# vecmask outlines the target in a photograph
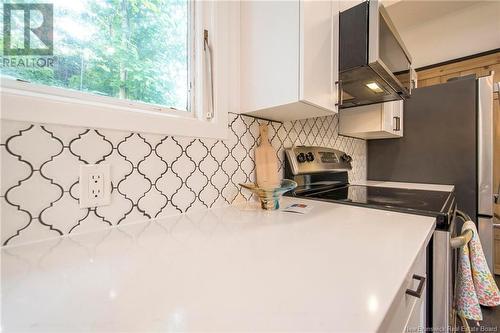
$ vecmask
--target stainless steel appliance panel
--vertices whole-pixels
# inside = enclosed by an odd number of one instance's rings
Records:
[[[455,266],[454,268],[455,258],[455,252],[451,247],[450,240],[453,236],[454,226],[448,231],[443,231],[435,230],[433,238],[433,252],[432,297],[432,325],[434,330],[441,332],[448,332],[451,322],[453,302],[454,280]]]
[[[351,163],[352,157],[346,154],[345,152],[326,147],[298,146],[285,149],[285,154],[289,163],[290,169],[293,175],[322,173],[320,172],[342,171],[351,170],[352,168]]]
[[[478,79],[478,167],[478,215],[489,217],[493,216],[493,207],[494,201],[493,190],[493,153],[494,145],[493,138],[494,134],[493,129],[493,76],[489,76]]]
[[[483,251],[485,255],[488,266],[491,272],[494,272],[494,256],[495,252],[494,245],[495,247],[494,241],[495,243],[494,236],[494,217],[483,217],[479,216],[478,221],[478,230],[480,238]]]
[[[441,184],[455,184],[455,191],[458,207],[476,220],[477,212],[477,123],[476,116],[477,100],[477,87],[475,78],[465,78],[460,80],[432,86],[414,89],[411,98],[404,102],[405,121],[404,128],[405,134],[403,138],[393,139],[369,140],[367,144],[368,162],[368,179],[375,180]]]
[[[342,12],[339,18],[339,63],[341,98],[340,108],[346,108],[408,98],[414,82],[411,65],[412,59],[382,3],[377,0],[370,0],[357,5]]]
[[[412,58],[403,41],[384,6],[379,1],[370,1],[369,34],[369,66],[376,72],[398,92],[407,97],[411,94],[412,80],[411,74],[412,66]]]

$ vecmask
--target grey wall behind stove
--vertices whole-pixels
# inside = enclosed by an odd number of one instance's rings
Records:
[[[114,225],[141,221],[164,216],[228,205],[239,200],[250,200],[249,193],[239,188],[238,183],[254,181],[254,149],[258,142],[258,125],[264,121],[243,115],[229,114],[229,139],[218,140],[177,137],[51,125],[45,125],[5,120],[1,122],[1,245],[12,245],[106,228]],[[350,173],[351,180],[366,180],[366,141],[338,136],[338,116],[330,116],[299,121],[281,123],[269,122],[271,143],[277,149],[282,173],[284,154],[283,149],[296,144],[332,147],[345,151],[354,157],[353,169]],[[112,191],[112,203],[108,206],[81,210],[78,205],[78,185],[79,164],[107,163],[111,165]]]

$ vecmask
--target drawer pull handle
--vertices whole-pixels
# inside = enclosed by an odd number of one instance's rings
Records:
[[[413,290],[409,289],[406,290],[406,294],[419,298],[423,295],[422,294],[425,284],[426,278],[422,276],[415,274],[414,274],[412,278],[412,279],[420,281],[419,282],[419,286],[418,284],[417,290]]]

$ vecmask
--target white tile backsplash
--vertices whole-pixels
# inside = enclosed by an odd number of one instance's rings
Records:
[[[250,193],[239,188],[238,183],[254,181],[254,149],[258,143],[259,124],[265,121],[243,115],[229,114],[229,134],[226,140],[188,138],[81,128],[53,125],[45,125],[3,120],[1,124],[1,221],[1,245],[14,245],[74,233],[103,229],[117,224],[136,222],[169,215],[227,205],[239,200],[250,200]],[[284,148],[296,144],[332,147],[345,151],[354,157],[353,169],[350,173],[350,180],[366,180],[366,141],[338,136],[338,116],[329,116],[285,123],[267,122],[270,126],[269,136],[272,144],[276,149],[283,172]],[[112,203],[108,206],[80,209],[78,205],[78,180],[79,164],[106,163],[111,164],[112,192]]]

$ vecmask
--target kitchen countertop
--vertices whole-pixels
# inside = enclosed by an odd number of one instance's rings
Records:
[[[374,186],[396,188],[401,188],[422,190],[450,192],[454,190],[454,185],[429,184],[423,183],[394,182],[390,181],[378,181],[368,180],[366,181],[361,181],[355,182],[351,185],[359,185]]]
[[[261,211],[252,203],[175,216],[145,223],[131,224],[98,232],[84,234],[15,247],[5,247],[1,250],[2,332],[19,331],[70,332],[81,331],[342,331],[373,332],[379,327],[419,251],[430,238],[435,224],[434,218],[331,203],[284,198],[281,206],[294,202],[306,202],[313,205],[312,211],[305,215],[276,211]]]

